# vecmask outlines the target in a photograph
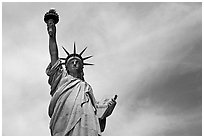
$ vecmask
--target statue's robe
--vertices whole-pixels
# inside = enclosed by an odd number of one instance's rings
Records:
[[[88,136],[94,136],[101,135],[99,120],[96,114],[97,110],[96,100],[95,100],[91,86],[88,83],[77,78],[75,78],[68,74],[65,69],[62,68],[61,62],[59,59],[52,67],[50,63],[46,69],[46,73],[49,77],[48,83],[51,85],[51,89],[50,93],[52,97],[49,107],[49,115],[51,119],[50,124],[51,135],[56,136],[81,136],[79,135]]]

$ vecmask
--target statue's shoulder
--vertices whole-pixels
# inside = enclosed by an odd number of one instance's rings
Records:
[[[92,88],[90,84],[86,81],[79,79],[78,80],[80,81],[80,85],[84,85],[81,87],[83,87],[88,91],[90,91],[90,88],[92,91]]]

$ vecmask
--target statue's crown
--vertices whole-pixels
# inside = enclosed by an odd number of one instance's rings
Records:
[[[87,48],[87,47],[82,50],[79,54],[76,53],[76,49],[75,42],[74,43],[74,50],[73,54],[70,54],[62,45],[62,47],[68,56],[65,58],[60,58],[60,59],[65,61],[66,62],[61,63],[65,65],[69,59],[76,57],[77,58],[81,60],[84,66],[85,65],[95,65],[90,63],[85,63],[84,61],[94,56],[90,56],[83,58],[82,55],[85,51]]]

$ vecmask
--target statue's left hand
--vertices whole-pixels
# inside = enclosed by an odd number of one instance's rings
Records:
[[[117,102],[113,99],[110,99],[112,100],[108,102],[108,106],[110,107],[111,106],[115,106]]]
[[[108,106],[115,106],[116,104],[117,95],[115,95],[113,99],[110,99],[112,100],[108,102]]]
[[[108,107],[106,111],[106,116],[104,117],[107,117],[111,115],[117,103],[116,101],[117,95],[116,95],[114,99],[111,99],[108,103]]]

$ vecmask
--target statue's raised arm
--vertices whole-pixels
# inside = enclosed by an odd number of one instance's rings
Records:
[[[47,25],[47,29],[49,36],[49,51],[51,59],[51,65],[52,65],[57,61],[59,57],[58,56],[58,51],[56,39],[56,28],[55,24],[57,24],[59,20],[59,16],[54,9],[50,9],[49,12],[46,13],[44,17],[44,21],[45,21]]]

